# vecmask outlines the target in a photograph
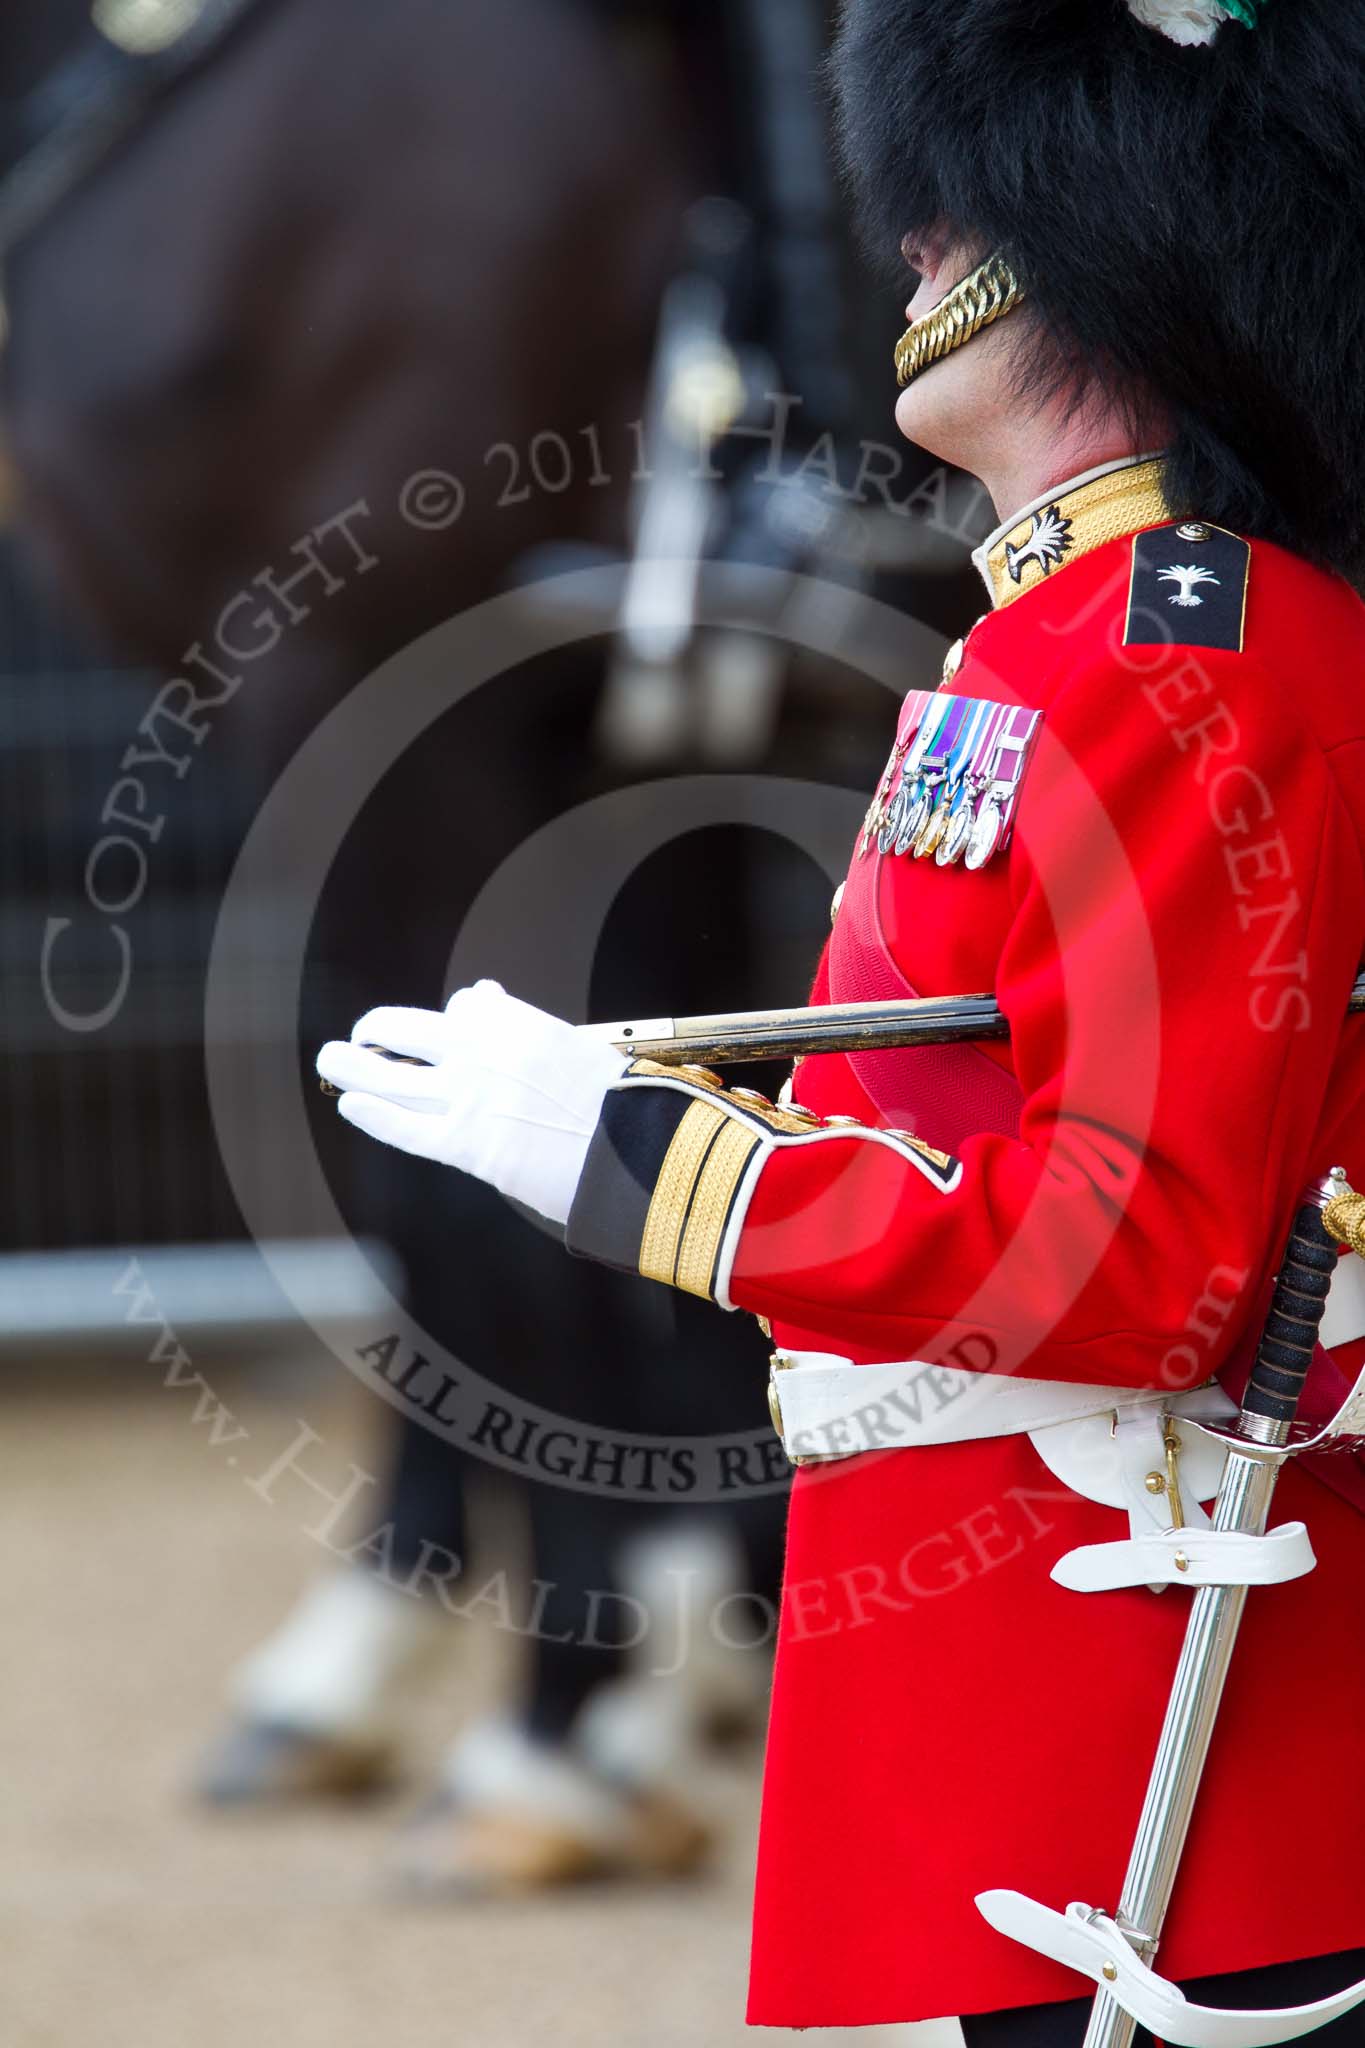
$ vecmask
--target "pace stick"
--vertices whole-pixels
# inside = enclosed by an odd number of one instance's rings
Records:
[[[966,1040],[1001,1039],[1009,1036],[1009,1025],[991,994],[966,995],[841,1004],[819,1007],[642,1019],[582,1027],[627,1052],[665,1064],[722,1064],[839,1052],[880,1050]],[[1348,1013],[1365,1011],[1365,977],[1362,973],[1354,983],[1347,1004]]]
[[[719,1065],[843,1052],[884,1050],[935,1044],[1008,1038],[1009,1025],[992,995],[973,994],[676,1017],[666,1016],[583,1026],[582,1030],[636,1056],[665,1065]],[[1348,1013],[1365,1012],[1365,977],[1362,973],[1354,982],[1347,1004]],[[336,1089],[326,1081],[320,1083],[323,1094],[336,1095]],[[426,1064],[396,1055],[385,1055],[409,1064]]]

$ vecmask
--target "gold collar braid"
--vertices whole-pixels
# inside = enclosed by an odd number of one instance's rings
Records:
[[[937,305],[911,325],[895,349],[895,362],[898,384],[903,387],[933,363],[969,342],[977,333],[1012,310],[1023,296],[1023,290],[1005,258],[996,252],[945,294]]]
[[[1114,461],[1057,486],[991,534],[972,555],[998,609],[1027,593],[1060,569],[1109,542],[1166,522],[1172,517],[1163,489],[1164,458],[1159,454]]]

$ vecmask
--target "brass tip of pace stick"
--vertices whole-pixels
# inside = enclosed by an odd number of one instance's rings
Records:
[[[375,1052],[391,1062],[421,1067],[428,1066],[432,1063],[410,1056],[399,1054],[373,1042],[363,1042],[363,1049]],[[319,1089],[324,1096],[337,1097],[343,1092],[329,1081],[319,1077]]]

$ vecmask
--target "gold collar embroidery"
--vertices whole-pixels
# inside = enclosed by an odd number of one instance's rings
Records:
[[[1160,487],[1164,461],[1156,454],[1103,465],[1055,487],[994,531],[972,554],[996,608],[1002,608],[1046,580],[1052,573],[1106,543],[1168,520],[1172,515]]]

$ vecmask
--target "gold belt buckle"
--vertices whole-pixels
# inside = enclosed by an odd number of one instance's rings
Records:
[[[775,1375],[779,1372],[789,1369],[793,1363],[792,1357],[784,1352],[776,1350],[771,1354],[768,1390],[768,1407],[773,1428],[786,1449],[785,1432],[778,1387]],[[792,1465],[797,1468],[807,1462],[803,1458],[795,1456],[788,1449],[787,1454]]]

